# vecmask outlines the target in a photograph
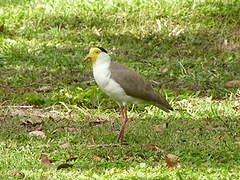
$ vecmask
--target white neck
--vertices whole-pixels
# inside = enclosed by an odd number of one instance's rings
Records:
[[[94,78],[99,86],[104,89],[104,87],[108,85],[110,79],[111,73],[109,67],[110,67],[111,59],[109,55],[105,53],[101,52],[97,57],[96,61],[93,66],[93,72]]]
[[[108,66],[109,67],[111,60],[110,56],[107,54],[103,52],[101,53],[97,56],[97,57],[96,61],[93,66],[93,68],[99,66]]]

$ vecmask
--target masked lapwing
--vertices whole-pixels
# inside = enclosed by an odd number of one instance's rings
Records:
[[[145,80],[142,76],[135,72],[131,69],[125,66],[111,60],[111,57],[105,49],[101,47],[95,47],[90,49],[89,54],[84,58],[92,63],[94,79],[98,85],[107,95],[111,97],[116,101],[120,108],[121,128],[116,141],[120,142],[124,139],[124,132],[128,121],[127,112],[127,104],[130,103],[136,104],[141,103],[150,104],[158,107],[164,111],[168,112],[173,109],[166,99],[158,92],[153,89],[149,81]]]

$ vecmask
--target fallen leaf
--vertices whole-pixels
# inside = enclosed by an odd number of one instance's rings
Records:
[[[0,32],[3,32],[4,30],[4,25],[2,24],[0,24]]]
[[[44,132],[36,130],[37,131],[32,131],[28,134],[31,136],[37,136],[46,137]]]
[[[167,67],[163,67],[159,69],[160,71],[160,72],[164,73],[168,72],[168,68]]]
[[[21,121],[21,125],[27,126],[30,127],[34,127],[41,124],[43,122],[40,120],[36,121],[38,120],[28,119],[23,120]]]
[[[227,81],[225,84],[225,86],[230,87],[240,86],[240,80],[230,80],[232,81]]]
[[[240,105],[236,105],[238,106],[234,106],[233,109],[236,110],[240,110]]]
[[[47,86],[43,86],[37,89],[37,92],[48,92],[52,90],[54,88],[50,85],[45,85]]]
[[[174,154],[167,154],[166,157],[172,159],[178,159],[178,156]]]
[[[92,157],[96,159],[104,159],[109,160],[111,158],[109,156],[105,156],[93,154]]]
[[[174,154],[167,154],[165,158],[165,163],[166,167],[173,168],[179,168],[180,166],[179,162],[178,161],[178,156],[177,156]]]
[[[41,154],[40,159],[42,163],[45,168],[52,168],[53,166],[50,160],[49,160],[47,155],[45,154]]]
[[[104,159],[104,156],[93,154],[92,157],[96,159]]]
[[[72,164],[68,164],[64,163],[66,164],[62,164],[57,167],[57,171],[58,170],[66,168],[70,168],[74,166]]]
[[[15,170],[11,173],[15,176],[16,175],[20,175],[21,177],[25,177],[25,174],[19,170]]]
[[[76,131],[76,128],[74,127],[64,127],[64,129],[71,132]]]
[[[65,143],[59,146],[61,148],[59,149],[64,149],[70,146],[70,143]]]
[[[156,150],[161,148],[160,147],[159,145],[151,144],[147,144],[143,146],[144,148]]]

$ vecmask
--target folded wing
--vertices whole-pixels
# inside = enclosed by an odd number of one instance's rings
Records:
[[[127,95],[140,99],[144,100],[147,103],[154,105],[167,112],[174,109],[171,106],[163,96],[152,88],[151,84],[146,80],[141,77],[140,75],[129,68],[116,62],[112,61],[111,60],[110,68],[111,72],[115,72],[111,74],[111,78],[121,85]]]

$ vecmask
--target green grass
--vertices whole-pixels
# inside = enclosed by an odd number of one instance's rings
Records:
[[[201,0],[197,1],[189,0],[158,1],[135,0],[131,1],[105,0],[98,1],[64,0],[2,0],[0,4],[0,26],[4,25],[3,31],[0,30],[0,135],[0,175],[1,179],[22,179],[20,174],[14,175],[14,171],[18,170],[25,174],[25,179],[172,179],[239,179],[240,145],[235,143],[240,141],[239,126],[240,112],[237,108],[240,96],[239,85],[230,88],[224,84],[231,80],[240,80],[240,40],[239,36],[240,20],[240,1]],[[117,147],[109,145],[116,143],[116,137],[119,127],[117,105],[97,87],[91,74],[91,66],[82,61],[90,47],[97,45],[106,48],[114,59],[133,68],[148,79],[160,82],[152,85],[164,94],[177,110],[167,114],[151,106],[140,105],[130,106],[129,111],[131,122],[127,129],[126,144]],[[165,166],[165,154],[177,154],[181,167],[172,169]],[[41,153],[45,153],[53,162],[54,168],[50,169],[44,168],[39,159]],[[30,137],[29,132],[41,129],[47,137]],[[66,162],[74,166],[71,168],[56,170],[58,166]],[[107,118],[112,121],[96,125],[96,121]],[[158,145],[159,148],[147,148],[149,144]],[[61,149],[60,145],[69,143],[68,147]],[[72,157],[76,160],[66,161]],[[99,144],[107,145],[100,148]],[[72,132],[67,127],[73,128]]]

